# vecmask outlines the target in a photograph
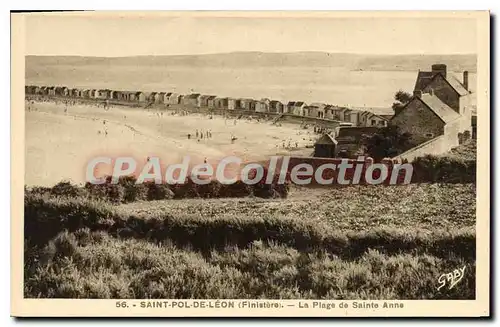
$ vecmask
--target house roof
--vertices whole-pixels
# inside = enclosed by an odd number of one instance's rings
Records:
[[[294,101],[289,101],[288,104],[288,106],[294,106],[296,102]]]
[[[420,91],[424,89],[430,82],[434,76],[433,72],[423,71],[419,71],[417,77],[414,89],[416,91]]]
[[[429,85],[434,78],[439,75],[443,77],[457,93],[461,96],[469,94],[469,93],[465,88],[461,82],[453,76],[448,76],[445,78],[441,73],[437,72],[419,71],[417,77],[416,83],[415,84],[414,91],[422,91],[425,87]]]
[[[456,119],[460,117],[460,115],[439,99],[436,95],[424,94],[418,99],[423,102],[430,109],[444,122],[447,123]]]
[[[311,103],[310,106],[319,107],[317,108],[324,109],[327,105],[323,103]]]
[[[271,100],[270,103],[274,105],[277,104],[282,104],[280,101],[276,100]]]
[[[338,142],[329,134],[324,134],[314,143],[317,144],[337,144]]]
[[[212,100],[217,98],[217,97],[213,95],[207,97],[209,98],[207,99]]]
[[[295,102],[295,106],[300,106],[305,105],[305,103],[301,101],[297,101],[299,102]]]
[[[186,96],[186,98],[191,99],[195,99],[201,96],[200,94],[196,93],[192,94],[190,94]]]
[[[465,88],[461,82],[456,78],[453,76],[451,76],[447,78],[448,83],[458,92],[461,96],[469,94],[469,93]]]

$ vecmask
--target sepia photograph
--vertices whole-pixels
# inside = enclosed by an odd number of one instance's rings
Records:
[[[80,310],[70,303],[53,300],[109,300],[95,305],[113,315],[173,315],[174,309],[184,316],[233,311],[232,315],[324,316],[341,315],[409,315],[422,302],[429,311],[447,300],[457,300],[438,315],[455,310],[457,315],[489,316],[489,19],[489,12],[225,12],[80,12],[12,13],[12,142],[13,190],[20,193],[13,216],[19,265],[12,268],[13,287],[19,288],[19,311],[44,315],[37,303],[59,310]]]

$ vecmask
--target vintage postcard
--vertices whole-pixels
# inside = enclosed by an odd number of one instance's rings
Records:
[[[486,317],[490,315],[490,151],[490,64],[490,13],[485,11],[455,12],[242,12],[109,12],[11,13],[12,41],[12,186],[12,315],[18,317],[44,316],[187,317],[356,317],[363,316]]]

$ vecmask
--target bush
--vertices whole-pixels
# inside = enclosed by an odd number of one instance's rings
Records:
[[[50,193],[55,196],[62,196],[75,197],[82,196],[86,194],[85,190],[80,187],[77,186],[72,184],[68,181],[61,181],[51,188]]]
[[[160,200],[173,199],[174,197],[174,192],[171,190],[169,185],[165,184],[156,184],[153,182],[146,182],[144,185],[147,191],[147,200],[151,201],[152,200]]]
[[[412,182],[424,182],[457,183],[475,183],[476,179],[476,160],[463,160],[463,159],[450,156],[441,156],[427,155],[422,157],[418,157],[412,162],[413,168],[413,175]]]

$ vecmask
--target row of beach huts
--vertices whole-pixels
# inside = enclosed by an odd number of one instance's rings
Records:
[[[286,114],[323,119],[334,120],[349,123],[353,126],[386,126],[390,116],[378,115],[368,111],[360,110],[320,103],[307,104],[302,101],[290,101],[286,103],[265,98],[260,100],[245,98],[235,98],[193,93],[185,95],[171,92],[118,91],[107,89],[86,89],[70,88],[63,86],[43,86],[27,85],[24,92],[28,95],[36,95],[54,97],[66,97],[97,100],[144,105],[181,105],[193,108],[200,108],[251,111],[265,113]]]

